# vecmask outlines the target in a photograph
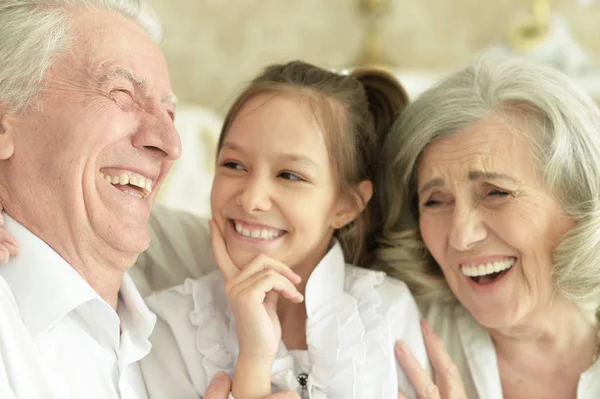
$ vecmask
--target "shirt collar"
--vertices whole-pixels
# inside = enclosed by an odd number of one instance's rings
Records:
[[[6,280],[12,291],[17,303],[24,323],[33,338],[51,326],[82,303],[94,298],[100,298],[97,294],[69,264],[49,246],[38,237],[5,213],[3,213],[5,221],[4,228],[18,241],[20,249],[19,256],[11,257],[6,265],[0,267],[0,275]]]
[[[118,313],[121,323],[123,333],[121,338],[124,348],[126,340],[130,341],[129,349],[124,360],[127,364],[138,361],[149,353],[151,349],[151,344],[149,338],[154,328],[156,321],[156,315],[150,311],[130,276],[126,273],[123,278],[119,295],[120,299],[120,305],[118,308]]]
[[[311,274],[307,282],[305,293],[305,304],[307,312],[307,316],[309,317],[322,306],[330,302],[335,298],[344,292],[345,266],[345,262],[343,252],[341,246],[337,240],[334,240],[333,245],[316,267]]]
[[[3,213],[5,221],[4,227],[19,243],[19,256],[11,257],[7,265],[0,265],[0,274],[10,286],[20,311],[22,319],[31,336],[35,337],[50,327],[82,304],[94,299],[111,308],[76,271],[67,262],[42,240],[5,213]],[[132,341],[137,342],[141,352],[148,353],[150,346],[148,339],[155,325],[156,317],[147,307],[129,275],[125,273],[119,294],[121,305],[117,310],[124,331],[128,330]]]

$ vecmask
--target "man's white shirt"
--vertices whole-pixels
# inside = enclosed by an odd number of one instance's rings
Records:
[[[64,259],[40,239],[4,213],[6,230],[14,236],[20,247],[20,254],[5,265],[0,265],[0,399],[98,398],[147,399],[146,389],[140,373],[138,361],[150,352],[151,345],[148,339],[154,327],[156,317],[150,312],[129,276],[124,276],[119,295],[118,313],[114,311]]]

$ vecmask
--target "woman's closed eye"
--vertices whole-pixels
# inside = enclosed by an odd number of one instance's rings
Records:
[[[447,194],[439,193],[433,193],[424,201],[422,206],[425,208],[437,208],[449,203],[451,204],[453,202],[453,198]]]

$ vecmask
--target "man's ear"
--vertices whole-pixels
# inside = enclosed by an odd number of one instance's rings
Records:
[[[13,155],[14,151],[14,143],[17,115],[4,111],[0,105],[0,160],[7,160]]]
[[[373,186],[371,180],[364,180],[358,184],[355,194],[352,198],[344,198],[337,213],[335,214],[332,225],[333,229],[338,229],[354,221],[364,209],[372,197],[373,191]]]

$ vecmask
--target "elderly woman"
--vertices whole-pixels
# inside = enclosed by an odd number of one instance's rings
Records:
[[[456,369],[460,372],[467,398],[600,398],[600,336],[598,332],[600,299],[600,110],[582,90],[556,70],[517,59],[486,56],[432,88],[405,109],[384,141],[377,184],[380,206],[384,211],[375,258],[382,268],[409,284],[426,317],[442,339],[456,368],[450,367],[443,379],[457,379]],[[448,380],[440,388],[443,397],[460,397],[447,392]],[[413,373],[421,385],[428,377]]]

